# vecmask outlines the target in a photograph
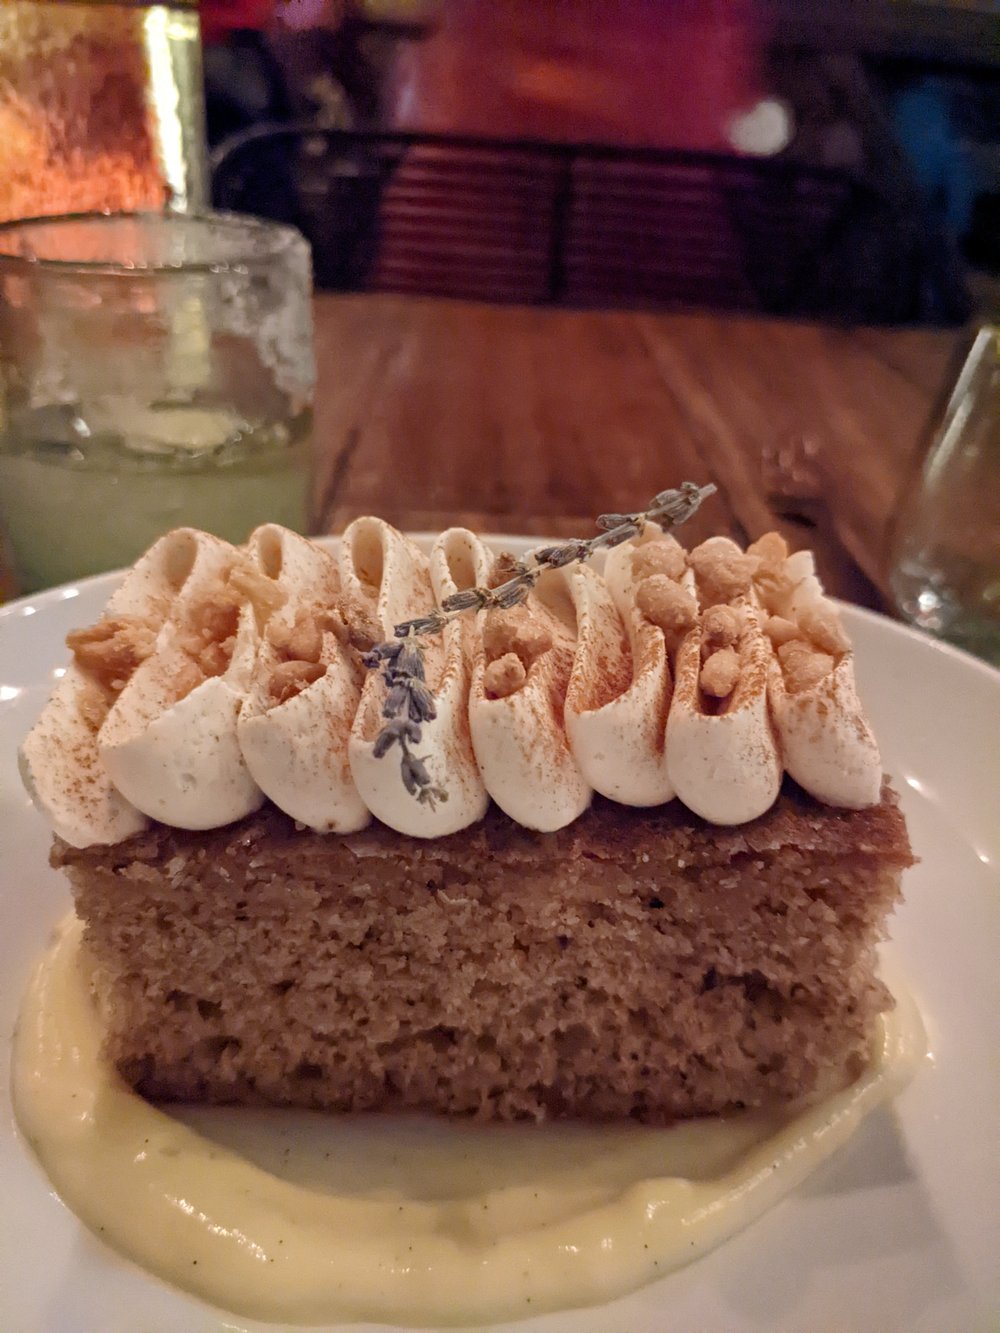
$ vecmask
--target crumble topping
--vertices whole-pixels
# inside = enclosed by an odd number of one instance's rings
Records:
[[[677,541],[670,538],[652,541],[635,549],[631,557],[632,571],[636,580],[640,581],[654,574],[662,574],[673,580],[681,580],[686,568],[686,556],[684,550]]]
[[[786,688],[790,694],[794,694],[815,686],[832,673],[835,663],[831,655],[817,650],[800,638],[781,645],[777,650],[777,655],[782,667]]]
[[[737,553],[731,550],[725,539],[711,538],[690,552],[689,562],[695,573],[699,592],[703,606],[707,608],[722,603],[726,603],[749,592],[752,578],[758,567],[758,560],[751,554]]]
[[[787,544],[777,532],[771,532],[764,535],[747,548],[747,555],[756,559],[757,565],[754,575],[754,585],[763,606],[768,612],[777,613],[786,604],[794,589],[794,581],[785,568],[789,553]]]
[[[137,666],[152,654],[162,619],[150,614],[144,616],[105,616],[91,626],[72,631],[66,637],[66,643],[73,655],[77,666],[97,684],[113,694],[119,694]]]
[[[731,646],[737,641],[743,628],[743,617],[741,611],[737,608],[724,605],[717,605],[707,609],[702,618],[703,647],[711,652],[717,649]]]
[[[268,684],[268,694],[273,707],[286,702],[326,674],[327,664],[323,660],[324,636],[328,631],[341,642],[348,638],[348,630],[339,612],[314,605],[298,607],[292,622],[272,620],[267,628],[267,638],[281,660],[273,669]]]
[[[182,698],[204,679],[224,674],[230,663],[235,643],[241,609],[245,599],[243,593],[227,583],[220,584],[190,606],[178,633],[177,644],[188,660],[191,669],[182,673],[182,691],[177,698]]]
[[[278,583],[258,569],[247,556],[243,556],[232,566],[226,581],[229,587],[252,605],[257,619],[258,628],[262,631],[274,613],[284,605],[286,598]]]
[[[697,623],[698,615],[697,605],[693,596],[665,574],[653,574],[643,580],[636,589],[636,603],[640,612],[663,631],[669,648],[676,648],[680,641]]]
[[[779,533],[773,531],[763,535],[756,541],[747,547],[746,554],[756,558],[758,562],[758,570],[771,569],[780,569],[789,555],[788,545]]]
[[[274,705],[279,705],[295,697],[305,689],[326,674],[326,666],[320,662],[313,663],[300,660],[292,660],[280,664],[273,669],[268,686],[269,696]]]
[[[72,631],[66,637],[66,643],[83,677],[77,692],[77,706],[88,727],[96,733],[102,725],[111,707],[138,666],[153,653],[162,618],[151,612],[144,616],[127,615],[104,616],[91,626]]]
[[[273,647],[287,661],[298,661],[308,664],[319,663],[323,645],[323,632],[320,622],[318,608],[303,607],[298,609],[291,624],[274,622],[269,626],[267,636]]]
[[[793,622],[781,616],[771,615],[764,623],[764,631],[774,647],[777,648],[800,637],[799,627]]]
[[[526,680],[527,674],[524,664],[515,652],[507,652],[504,656],[489,663],[486,668],[484,676],[484,688],[488,698],[500,698],[507,697],[521,688]]]
[[[723,647],[711,653],[706,659],[701,669],[699,680],[699,684],[704,693],[718,699],[726,699],[734,689],[740,674],[740,661],[737,652],[731,647]]]
[[[803,610],[799,617],[799,626],[807,638],[817,649],[838,657],[850,649],[850,641],[843,628],[839,618],[832,607],[820,605]]]
[[[491,698],[507,697],[522,686],[532,665],[553,647],[553,635],[528,607],[521,605],[505,610],[494,610],[486,616],[483,631],[483,645],[487,663],[484,687]]]

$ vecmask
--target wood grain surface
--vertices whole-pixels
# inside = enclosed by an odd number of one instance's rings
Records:
[[[321,295],[315,303],[318,383],[316,408],[314,530],[335,533],[360,513],[373,512],[408,530],[467,525],[481,532],[592,536],[598,512],[641,508],[656,491],[688,479],[717,484],[719,492],[680,535],[690,545],[717,531],[744,541],[777,527],[795,548],[812,545],[827,589],[848,600],[887,611],[886,536],[899,492],[928,439],[972,333],[921,330],[846,329],[747,317],[548,309],[377,295]],[[0,599],[17,592],[0,556]]]
[[[375,512],[404,529],[439,529],[455,523],[494,533],[592,535],[597,512],[641,508],[655,492],[686,479],[715,482],[720,491],[680,535],[688,544],[720,531],[743,541],[777,527],[794,547],[813,546],[826,587],[838,597],[886,610],[886,538],[898,494],[927,440],[969,334],[928,330],[855,330],[742,317],[525,308],[376,295],[324,296],[315,303],[319,378],[316,420],[316,531],[338,531],[358,513]]]

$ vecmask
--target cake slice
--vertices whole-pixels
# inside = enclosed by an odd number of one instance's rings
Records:
[[[561,1116],[652,1121],[813,1097],[854,1078],[866,1062],[874,1019],[891,1001],[875,972],[875,949],[911,858],[902,816],[891,793],[863,812],[823,808],[789,781],[769,812],[740,827],[716,828],[674,804],[640,811],[598,798],[583,817],[546,835],[523,829],[496,808],[469,831],[433,840],[406,838],[379,824],[340,838],[301,831],[274,808],[229,827],[196,834],[159,825],[116,846],[75,849],[57,842],[52,861],[67,871],[86,936],[111,1057],[129,1082],[151,1098],[289,1104],[353,1111],[409,1108],[510,1119]]]
[[[892,1001],[876,974],[876,951],[911,857],[905,826],[856,692],[850,643],[806,553],[791,555],[773,533],[744,551],[721,537],[686,552],[658,523],[674,512],[661,495],[647,516],[616,516],[605,535],[515,560],[490,553],[474,534],[453,528],[424,551],[377,519],[358,519],[333,555],[280,528],[260,528],[243,549],[212,547],[212,577],[180,570],[140,653],[103,655],[119,631],[104,622],[76,637],[72,681],[24,745],[24,774],[45,811],[59,793],[53,861],[71,881],[110,1057],[134,1087],[154,1098],[368,1110],[411,1108],[497,1119],[567,1117],[655,1121],[812,1099],[853,1079],[868,1059],[877,1017]],[[81,793],[97,782],[105,805],[65,799],[66,767]],[[99,816],[112,797],[133,813],[130,826]],[[73,721],[72,755],[58,748],[65,717]],[[604,571],[579,562],[604,546]]]

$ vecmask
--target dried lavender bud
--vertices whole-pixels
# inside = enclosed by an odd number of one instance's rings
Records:
[[[417,798],[421,804],[427,804],[433,809],[437,802],[446,803],[448,799],[448,793],[446,789],[438,786],[429,786],[420,788]]]
[[[381,730],[376,739],[373,745],[373,756],[378,759],[382,758],[397,741],[398,739],[397,735],[387,727]]]
[[[561,568],[585,558],[588,552],[589,543],[581,541],[572,541],[561,545],[543,548],[534,553],[536,562],[540,565],[555,569]]]
[[[525,601],[534,581],[530,576],[526,575],[516,578],[492,591],[491,604],[500,609],[508,609]]]
[[[362,655],[362,662],[370,669],[376,669],[384,663],[393,663],[398,657],[403,645],[398,643],[384,642],[373,646],[369,651]]]
[[[647,516],[656,520],[666,518],[674,525],[678,525],[686,521],[697,509],[703,500],[717,491],[716,485],[710,483],[702,488],[692,482],[684,482],[679,488],[667,490],[659,493],[654,497],[647,511]]]
[[[638,522],[627,521],[605,532],[590,543],[593,550],[602,549],[610,549],[640,534],[642,528]]]
[[[421,636],[439,633],[447,623],[448,617],[440,612],[435,612],[426,616],[403,622],[395,626],[393,631],[396,638],[404,639],[413,636]]]
[[[636,522],[637,515],[631,514],[607,513],[599,515],[596,520],[596,526],[603,530],[610,530],[631,522]]]
[[[398,681],[390,686],[383,705],[382,713],[385,718],[392,719],[403,709],[408,706],[409,696],[409,687],[406,682]]]
[[[405,750],[408,743],[419,743],[421,737],[420,728],[404,718],[397,718],[390,721],[382,728],[373,746],[373,753],[377,759],[383,757],[394,744],[398,744]]]
[[[423,759],[409,752],[404,752],[401,764],[401,770],[402,778],[408,792],[412,795],[416,795],[419,788],[427,788],[431,786],[431,780],[429,772]]]
[[[422,681],[425,677],[425,670],[423,658],[419,651],[411,647],[403,647],[397,658],[394,670],[400,675],[409,676]]]
[[[426,685],[421,682],[412,682],[409,687],[408,694],[408,711],[411,721],[415,723],[428,722],[434,720],[437,715],[433,695]]]
[[[473,609],[481,609],[485,603],[485,593],[477,587],[455,593],[444,599],[442,603],[442,610],[452,614]]]

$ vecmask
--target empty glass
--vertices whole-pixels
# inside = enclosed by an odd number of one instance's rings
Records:
[[[914,624],[1000,665],[1000,329],[987,326],[979,331],[925,459],[902,499],[894,530],[890,584],[900,612]]]

